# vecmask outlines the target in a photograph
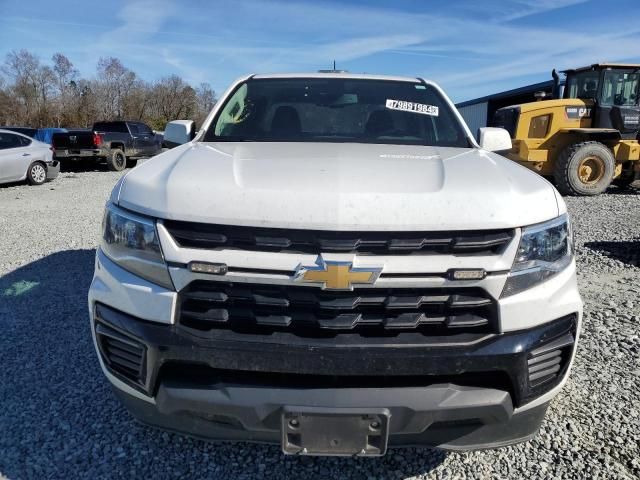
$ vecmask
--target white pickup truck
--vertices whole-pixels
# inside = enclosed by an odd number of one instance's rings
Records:
[[[179,145],[129,172],[117,183],[107,204],[89,301],[92,332],[102,369],[121,400],[140,422],[206,439],[278,442],[286,454],[382,456],[390,445],[423,445],[447,449],[489,448],[526,440],[535,434],[551,401],[565,383],[573,359],[582,317],[582,304],[577,287],[571,226],[563,199],[548,181],[493,152],[511,147],[506,130],[483,129],[478,144],[451,103],[436,84],[418,78],[322,73],[315,74],[251,75],[232,84],[196,134],[184,120],[167,128],[167,140]]]

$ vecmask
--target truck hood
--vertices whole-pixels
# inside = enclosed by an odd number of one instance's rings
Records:
[[[159,218],[232,225],[339,230],[448,230],[508,228],[541,222],[556,217],[560,211],[553,187],[541,177],[501,156],[476,149],[343,143],[207,143],[195,142],[181,146],[157,156],[132,170],[116,188],[112,197],[121,207]]]
[[[530,112],[538,110],[570,106],[582,107],[593,106],[594,102],[590,100],[578,99],[553,99],[551,100],[545,100],[504,107],[505,109],[514,108],[518,108],[521,113]]]

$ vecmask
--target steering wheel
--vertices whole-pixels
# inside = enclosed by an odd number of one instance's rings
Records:
[[[616,94],[614,97],[614,104],[618,106],[623,105],[625,104],[626,98],[621,94]]]

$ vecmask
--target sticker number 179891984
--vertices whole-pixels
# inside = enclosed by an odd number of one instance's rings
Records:
[[[413,102],[391,99],[386,99],[386,108],[389,109],[410,112],[435,116],[439,116],[439,108],[435,106]]]

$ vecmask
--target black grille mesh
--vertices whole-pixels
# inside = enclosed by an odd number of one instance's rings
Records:
[[[145,348],[142,344],[135,340],[102,323],[96,324],[96,333],[98,342],[103,358],[111,370],[136,383],[144,385],[145,376],[144,371]]]
[[[543,388],[549,384],[554,384],[565,371],[571,356],[574,341],[574,337],[572,333],[568,333],[530,352],[527,363],[530,389],[535,390]]]
[[[182,247],[207,249],[224,248],[234,248],[259,251],[298,252],[310,253],[333,252],[351,252],[384,254],[437,253],[470,253],[481,254],[501,252],[514,236],[514,230],[452,232],[348,232],[230,226],[164,220],[164,225],[177,243]]]
[[[357,289],[352,292],[332,292],[309,287],[282,286],[200,281],[194,281],[180,293],[180,308],[179,323],[190,328],[207,331],[216,328],[232,329],[244,332],[257,333],[278,330],[324,335],[358,331],[374,335],[392,335],[400,331],[412,330],[432,333],[495,332],[497,316],[494,302],[484,291],[477,289]]]

